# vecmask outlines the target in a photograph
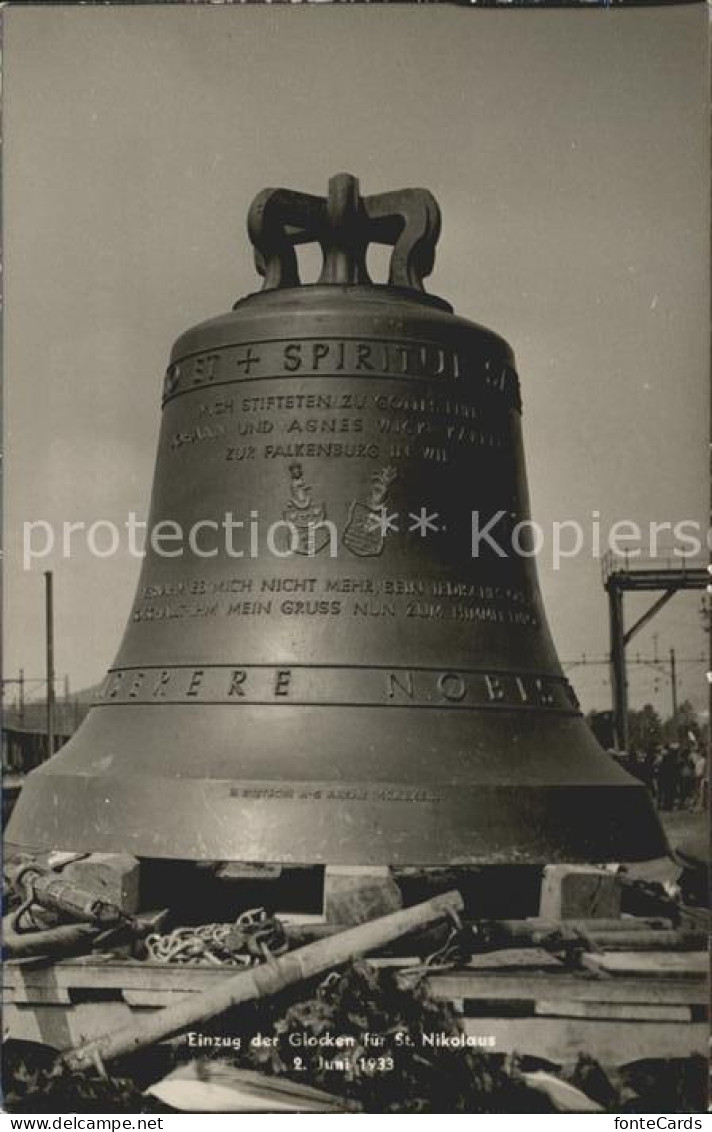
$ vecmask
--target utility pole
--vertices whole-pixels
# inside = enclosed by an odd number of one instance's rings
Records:
[[[24,727],[25,718],[24,669],[20,668],[18,680],[18,713],[19,727],[22,728]]]
[[[613,710],[616,747],[620,751],[628,749],[628,697],[627,676],[625,654],[625,634],[623,616],[623,593],[616,585],[608,588],[611,648],[610,659],[611,682],[613,695]]]
[[[53,575],[51,571],[45,571],[46,643],[46,681],[47,685],[46,722],[48,759],[54,752],[55,727],[54,710],[55,703],[54,680],[54,636],[53,613]]]
[[[677,689],[676,662],[675,651],[673,647],[670,650],[670,672],[672,700],[672,722],[676,735],[676,730],[678,707]]]
[[[702,600],[701,610],[703,619],[703,627],[708,636],[707,682],[708,684],[706,753],[708,764],[707,770],[709,775],[710,763],[712,752],[712,563],[707,566],[708,574],[708,583],[706,587],[706,595]]]

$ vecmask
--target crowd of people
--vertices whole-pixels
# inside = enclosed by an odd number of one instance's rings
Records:
[[[696,747],[690,747],[676,743],[670,743],[643,751],[632,751],[626,763],[627,769],[647,786],[660,810],[667,811],[678,809],[705,809],[707,805],[708,786],[707,763],[704,753]]]

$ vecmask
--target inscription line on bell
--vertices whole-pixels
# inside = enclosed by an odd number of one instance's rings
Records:
[[[466,371],[478,375],[482,389],[518,402],[518,381],[512,362],[503,356],[494,363],[492,358],[470,359],[443,343],[404,339],[397,341],[375,338],[365,341],[357,337],[272,339],[224,345],[217,351],[187,355],[169,366],[166,376],[164,403],[180,395],[207,386],[214,387],[256,380],[273,380],[285,376],[313,377],[318,376],[360,377],[368,374],[393,380],[415,380],[458,381]]]
[[[112,670],[99,695],[96,706],[134,701],[142,704],[199,702],[206,703],[269,703],[281,700],[297,705],[352,706],[400,706],[483,708],[491,706],[513,709],[570,711],[577,706],[571,689],[565,677],[534,677],[529,674],[501,674],[430,668],[285,665],[220,665],[129,668]]]
[[[433,339],[423,340],[402,335],[397,339],[372,335],[366,339],[361,335],[331,335],[297,337],[293,336],[225,343],[208,353],[203,350],[186,353],[176,362],[172,363],[174,369],[193,362],[203,375],[209,378],[213,376],[216,362],[230,351],[242,351],[241,358],[236,360],[236,366],[249,366],[262,360],[255,351],[258,346],[274,354],[274,348],[279,346],[288,372],[294,372],[311,357],[312,368],[318,369],[322,361],[329,360],[337,371],[345,369],[348,363],[347,346],[355,350],[354,357],[361,369],[378,360],[375,347],[381,351],[380,358],[390,365],[395,357],[398,361],[396,368],[406,369],[406,359],[416,357],[437,372],[446,368],[448,360],[457,377],[463,361],[462,351],[452,349],[445,343]],[[484,361],[485,370],[491,368],[491,358]]]

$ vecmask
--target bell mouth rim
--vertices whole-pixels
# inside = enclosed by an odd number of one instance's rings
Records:
[[[551,785],[536,783],[515,792],[509,783],[438,786],[439,798],[422,802],[417,817],[403,799],[391,798],[389,782],[382,782],[383,797],[370,800],[360,812],[349,797],[337,798],[325,808],[315,794],[254,799],[241,795],[241,781],[251,790],[270,780],[145,776],[160,787],[170,819],[156,837],[154,793],[134,775],[127,778],[57,772],[56,766],[51,773],[38,767],[22,789],[29,806],[21,816],[16,809],[5,832],[5,850],[60,849],[76,852],[128,852],[139,858],[247,861],[266,864],[317,865],[332,864],[446,867],[565,864],[641,864],[669,858],[672,849],[643,784]],[[51,820],[43,824],[43,841],[38,846],[31,828],[38,812],[50,813]],[[198,827],[187,822],[188,815],[210,812],[211,824]],[[109,785],[112,811],[119,822],[107,829],[106,802]],[[325,779],[296,779],[299,788],[330,785]],[[333,839],[333,828],[341,828],[341,838]],[[76,798],[78,776],[81,781],[81,799]]]

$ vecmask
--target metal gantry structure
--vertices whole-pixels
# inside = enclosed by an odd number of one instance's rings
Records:
[[[672,554],[647,558],[630,554],[616,554],[610,552],[603,558],[603,585],[608,595],[610,636],[610,661],[615,738],[618,750],[626,750],[628,745],[628,693],[626,659],[626,648],[632,639],[679,591],[707,589],[710,579],[708,563],[700,559],[692,559]],[[644,613],[626,630],[624,618],[624,595],[626,591],[639,592],[659,592],[658,596]],[[674,666],[674,653],[670,660]]]

